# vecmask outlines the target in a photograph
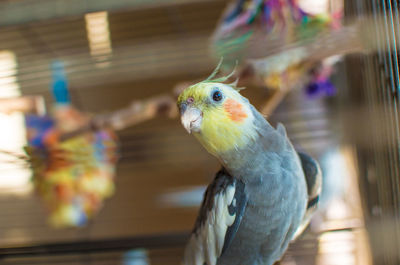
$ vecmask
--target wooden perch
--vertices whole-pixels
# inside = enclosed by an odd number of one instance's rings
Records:
[[[170,95],[161,95],[142,101],[135,101],[131,103],[129,107],[122,109],[116,111],[109,114],[95,116],[92,121],[92,125],[96,128],[110,128],[114,130],[120,130],[150,119],[160,115],[164,115],[168,116],[172,118],[177,115],[177,109],[175,101]]]
[[[172,118],[176,117],[178,112],[175,100],[171,95],[160,95],[142,101],[140,100],[133,101],[128,107],[106,114],[95,115],[85,126],[71,132],[66,133],[61,136],[61,140],[66,140],[87,132],[103,129],[110,129],[116,131],[121,130],[153,118],[157,116],[166,116]]]
[[[8,98],[1,98],[0,101],[0,112],[7,114],[10,114],[14,112],[32,113],[40,115],[42,115],[45,113],[45,109],[44,100],[42,96],[20,96],[22,97]]]

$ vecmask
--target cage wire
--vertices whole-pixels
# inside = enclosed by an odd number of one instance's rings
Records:
[[[353,105],[345,109],[350,109],[352,122],[348,123],[348,127],[352,133],[352,139],[356,144],[359,173],[359,178],[367,230],[369,235],[374,264],[399,264],[400,260],[399,250],[400,246],[400,188],[399,184],[400,170],[400,158],[399,103],[399,56],[398,51],[395,46],[390,52],[379,52],[371,56],[359,58],[352,57],[348,59],[348,68],[349,90],[345,103]],[[370,14],[374,16],[385,14],[385,31],[377,31],[381,48],[395,44],[394,36],[400,34],[399,15],[399,3],[395,0],[384,0],[380,1],[346,1],[346,13],[354,15]]]

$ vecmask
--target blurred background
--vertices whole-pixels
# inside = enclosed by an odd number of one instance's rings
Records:
[[[181,87],[208,77],[220,59],[210,54],[210,39],[229,1],[225,0],[112,0],[0,0],[0,125],[0,264],[130,264],[179,264],[184,246],[194,223],[204,190],[219,168],[217,160],[206,152],[194,138],[184,131],[175,112],[173,100]],[[295,88],[278,98],[276,106],[267,116],[272,125],[283,122],[296,147],[313,155],[320,162],[324,177],[321,206],[304,235],[290,247],[281,264],[336,265],[400,264],[400,188],[399,69],[397,49],[388,52],[380,51],[365,55],[348,55],[335,65],[331,79],[335,92],[311,96],[304,88]],[[379,32],[380,46],[395,40],[400,28],[397,0],[305,1],[299,1],[301,8],[311,13],[330,12],[344,9],[344,18],[381,13],[390,14],[384,31]],[[59,143],[61,138],[74,139],[74,135],[86,135],[82,142],[71,142],[65,150],[73,152],[83,146],[96,148],[88,153],[76,155],[77,160],[93,156],[97,166],[78,167],[59,174],[62,185],[39,175],[48,174],[36,161],[49,160],[59,167],[65,159],[49,147]],[[257,108],[262,109],[274,94],[272,89],[252,82],[242,92]],[[53,118],[50,128],[57,128],[57,133],[40,136],[39,130],[28,113],[43,116],[45,112]],[[103,180],[90,173],[87,182],[75,182],[80,170],[99,168]],[[69,201],[72,191],[95,185],[95,190],[85,191],[86,197]],[[62,209],[57,200],[67,201]]]

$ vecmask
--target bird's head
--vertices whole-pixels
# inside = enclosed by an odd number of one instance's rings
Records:
[[[229,85],[211,80],[206,80],[186,88],[178,98],[178,106],[180,110],[182,124],[187,131],[193,134],[210,153],[217,156],[222,153],[237,149],[248,144],[249,141],[254,140],[257,134],[254,124],[254,116],[250,104],[247,99],[240,95],[235,85]]]

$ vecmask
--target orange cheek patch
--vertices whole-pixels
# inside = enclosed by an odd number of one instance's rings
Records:
[[[224,104],[224,109],[229,115],[230,119],[236,122],[240,122],[247,118],[247,115],[243,108],[242,104],[241,104],[236,101],[232,99],[227,99]]]

